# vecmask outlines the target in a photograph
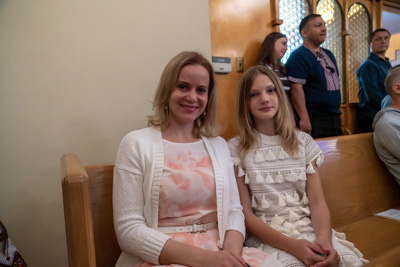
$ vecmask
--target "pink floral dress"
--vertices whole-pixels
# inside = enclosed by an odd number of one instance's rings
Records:
[[[202,140],[191,143],[174,143],[164,140],[164,164],[163,175],[160,186],[159,217],[159,227],[191,225],[198,223],[204,223],[217,222],[217,214],[216,191],[213,168],[211,161]],[[219,239],[218,226],[209,229],[205,232],[168,234],[173,240],[205,249],[213,251],[218,251],[217,240]],[[254,248],[244,248],[242,254],[245,261],[251,266],[262,266],[268,255]],[[155,265],[145,262],[141,262],[138,266],[142,267]],[[175,267],[180,265],[172,264],[171,266]]]

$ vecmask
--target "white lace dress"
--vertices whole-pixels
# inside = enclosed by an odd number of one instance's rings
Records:
[[[281,144],[279,136],[268,136],[255,132],[260,141],[257,146],[252,148],[242,161],[238,154],[239,137],[234,138],[229,141],[229,146],[234,164],[239,167],[239,176],[245,175],[245,183],[249,185],[252,197],[252,207],[255,215],[274,229],[290,237],[298,239],[306,239],[312,242],[316,239],[310,217],[309,202],[305,191],[307,175],[315,172],[311,163],[316,159],[317,167],[323,162],[323,155],[321,150],[309,134],[297,132],[299,143],[299,157],[291,158],[284,150]],[[352,243],[347,241],[344,234],[333,231],[332,242],[341,258],[341,266],[361,266],[365,261],[362,254]],[[262,243],[254,237],[249,237],[245,244],[251,247],[257,247],[270,255],[274,255],[286,266],[305,266],[302,262],[292,255]]]

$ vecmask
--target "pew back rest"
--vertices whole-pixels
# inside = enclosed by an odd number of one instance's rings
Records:
[[[69,262],[69,266],[114,266],[121,252],[115,234],[113,223],[112,198],[113,178],[113,164],[101,164],[83,167],[78,157],[73,154],[65,154],[61,160],[63,197]]]
[[[400,206],[400,187],[377,155],[373,143],[373,133],[366,133],[364,134],[348,135],[344,136],[316,139],[317,143],[323,151],[325,159],[319,170],[322,184],[326,200],[331,213],[332,225],[334,229],[371,216],[374,214],[391,208]]]

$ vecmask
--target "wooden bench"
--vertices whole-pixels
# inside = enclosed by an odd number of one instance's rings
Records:
[[[371,266],[377,266],[384,261],[391,264],[382,266],[400,266],[400,258],[398,253],[400,249],[400,222],[374,216],[374,214],[391,208],[400,208],[400,187],[376,155],[372,140],[372,133],[320,139],[316,141],[324,152],[325,161],[320,169],[320,173],[327,202],[331,212],[333,228],[340,232],[346,233],[347,239],[355,244],[362,252],[366,259],[371,260]],[[112,190],[113,164],[103,164],[83,167],[77,155],[67,154],[61,158],[63,198],[69,262],[69,266],[114,266],[121,252],[114,233],[112,209]]]

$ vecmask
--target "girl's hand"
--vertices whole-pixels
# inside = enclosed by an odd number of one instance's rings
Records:
[[[322,261],[315,264],[310,266],[314,267],[335,267],[339,266],[340,262],[340,257],[337,252],[332,246],[331,243],[324,240],[318,240],[318,238],[315,242],[316,245],[320,246],[320,248],[324,251],[325,259]]]
[[[243,258],[239,255],[228,250],[220,250],[222,251],[212,252],[210,251],[209,255],[207,255],[203,258],[201,262],[201,266],[208,267],[246,267],[246,263]]]
[[[305,239],[298,239],[294,240],[294,249],[292,254],[298,258],[300,260],[307,266],[312,266],[317,263],[324,261],[326,259],[324,255],[324,251],[320,246],[309,241]]]

